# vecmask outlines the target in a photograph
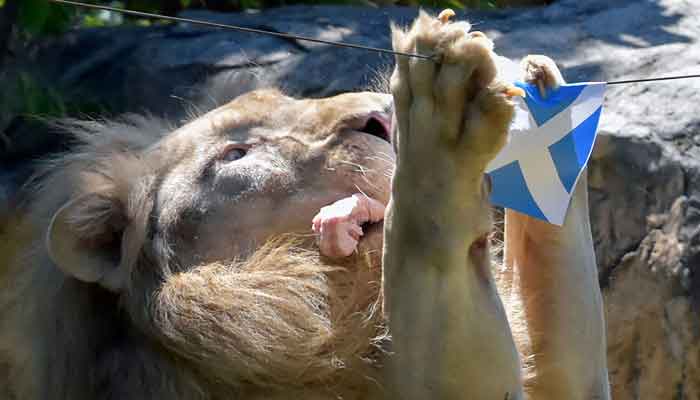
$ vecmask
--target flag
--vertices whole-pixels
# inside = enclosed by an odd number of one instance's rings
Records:
[[[514,210],[557,225],[562,225],[576,184],[589,159],[597,133],[606,84],[595,82],[562,85],[559,89],[547,91],[546,98],[541,97],[536,85],[517,83],[526,93],[525,99],[517,100],[516,117],[511,127],[508,143],[485,170],[492,180],[491,203]]]

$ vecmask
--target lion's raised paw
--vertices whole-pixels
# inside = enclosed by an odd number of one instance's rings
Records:
[[[435,152],[444,152],[464,160],[470,170],[480,170],[501,149],[512,114],[512,104],[508,98],[524,94],[510,85],[495,81],[497,73],[492,41],[482,32],[470,32],[471,25],[465,21],[451,22],[452,13],[446,12],[435,18],[422,11],[408,30],[393,27],[393,46],[396,51],[431,56],[430,60],[397,55],[397,65],[391,80],[391,87],[394,97],[398,128],[398,144],[399,158],[403,152],[420,163],[440,156]],[[447,148],[439,147],[439,143],[454,145]]]

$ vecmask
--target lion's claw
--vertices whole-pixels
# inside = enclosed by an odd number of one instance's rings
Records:
[[[398,145],[399,161],[404,153],[418,164],[428,165],[434,160],[448,155],[462,164],[461,169],[480,172],[497,153],[504,144],[508,126],[512,118],[513,106],[509,98],[523,92],[496,80],[496,64],[494,59],[493,44],[482,32],[469,32],[471,25],[466,22],[445,22],[447,13],[435,19],[422,12],[408,31],[394,28],[393,37],[394,50],[434,55],[438,63],[421,59],[397,58],[397,67],[392,77],[391,86],[394,97],[399,134]],[[438,147],[438,143],[449,144],[448,148]]]
[[[533,84],[537,86],[542,98],[546,98],[548,90],[556,89],[565,82],[559,70],[553,60],[548,57],[541,55],[529,55],[522,60],[521,65],[524,74],[523,79],[525,82]]]

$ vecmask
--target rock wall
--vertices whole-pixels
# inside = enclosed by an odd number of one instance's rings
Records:
[[[615,399],[700,399],[700,162],[700,79],[653,83],[609,86],[599,137],[589,168],[593,227],[608,321],[610,374]],[[181,25],[142,28],[130,27],[75,31],[42,45],[33,57],[43,76],[69,98],[91,99],[119,112],[147,112],[178,119],[202,93],[213,98],[242,89],[230,87],[242,77],[257,77],[297,95],[320,96],[373,87],[392,62],[390,57],[370,52],[192,26]],[[560,0],[550,7],[477,13],[467,16],[496,41],[497,51],[515,60],[529,53],[545,53],[558,61],[569,81],[612,80],[700,72],[700,8],[696,1]],[[301,7],[297,6],[244,14],[189,13],[190,17],[380,47],[389,48],[388,20],[406,23],[416,14],[416,9],[390,8]],[[0,214],[12,209],[11,203],[36,158],[61,146],[46,130],[18,119],[4,130],[14,147],[0,146]]]

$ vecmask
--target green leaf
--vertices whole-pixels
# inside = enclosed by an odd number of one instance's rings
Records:
[[[261,4],[259,0],[241,0],[240,3],[241,7],[245,9],[257,9],[261,8]]]
[[[42,33],[59,34],[67,30],[76,19],[77,11],[75,7],[67,7],[56,4],[51,4],[49,14],[43,26]]]
[[[158,2],[151,0],[130,0],[126,2],[124,7],[132,10],[139,11],[156,13],[160,12],[160,5]]]
[[[67,115],[67,106],[64,99],[56,90],[38,83],[30,74],[22,72],[19,76],[17,89],[22,95],[23,103],[21,106],[22,113],[28,115],[42,116],[63,117]]]
[[[465,5],[459,0],[447,0],[447,7],[455,9],[464,9],[465,7]]]
[[[105,21],[92,14],[85,14],[82,19],[81,26],[91,28],[100,27],[105,26]]]
[[[50,7],[47,0],[24,0],[19,3],[18,17],[19,25],[23,28],[31,33],[40,33],[50,14]]]

